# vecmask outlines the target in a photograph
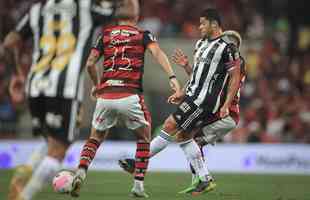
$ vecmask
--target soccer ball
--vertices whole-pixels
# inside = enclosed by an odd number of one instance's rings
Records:
[[[71,192],[72,188],[72,185],[74,177],[74,172],[67,170],[63,170],[59,172],[58,172],[54,178],[53,179],[53,187],[55,192],[60,193],[67,193]]]

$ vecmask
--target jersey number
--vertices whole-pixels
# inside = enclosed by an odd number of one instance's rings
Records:
[[[34,71],[37,72],[45,69],[48,67],[61,71],[66,67],[69,62],[71,57],[74,52],[76,43],[76,39],[74,35],[71,33],[64,33],[57,38],[53,35],[45,35],[41,37],[39,45],[40,45],[40,49],[43,51],[43,55],[41,59],[39,60],[34,68]]]
[[[105,71],[113,71],[117,70],[130,71],[132,70],[131,64],[131,60],[130,59],[126,57],[126,49],[129,49],[130,47],[125,46],[120,49],[113,47],[114,49],[114,55],[110,58],[112,61],[112,66]],[[117,61],[123,63],[121,64],[125,63],[126,64],[122,67],[118,67],[117,69],[115,62],[116,63],[116,59],[118,59]]]

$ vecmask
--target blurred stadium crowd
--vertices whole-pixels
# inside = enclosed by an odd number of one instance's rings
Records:
[[[239,31],[244,39],[242,51],[247,63],[248,74],[246,84],[243,90],[241,101],[242,118],[238,129],[223,140],[227,142],[236,142],[240,143],[251,142],[277,143],[284,142],[310,143],[310,17],[302,0],[297,3],[285,0],[156,0],[141,0],[142,14],[140,26],[151,31],[160,37],[195,39],[199,38],[198,26],[200,10],[204,7],[215,6],[223,13],[223,22],[225,29],[233,29]],[[11,104],[7,89],[12,70],[12,66],[3,55],[3,50],[0,46],[0,137],[11,136],[16,137],[15,123],[18,119],[20,109]],[[4,37],[14,25],[34,0],[7,0],[0,2],[0,42]],[[22,57],[22,64],[25,69],[31,64],[30,52],[25,51]]]

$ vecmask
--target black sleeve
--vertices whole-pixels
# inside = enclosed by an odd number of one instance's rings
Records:
[[[21,19],[18,23],[16,27],[15,26],[15,31],[21,35],[22,39],[26,40],[27,39],[31,37],[32,35],[32,31],[30,23],[30,13],[26,13]]]
[[[225,49],[223,54],[224,58],[225,69],[228,71],[233,69],[236,65],[240,65],[240,53],[237,47],[233,44],[228,44]]]
[[[144,31],[143,39],[143,43],[144,47],[146,47],[150,44],[156,42],[157,42],[157,40],[155,36],[149,31]]]
[[[91,7],[91,15],[94,22],[94,26],[97,26],[106,24],[112,21],[113,16],[116,8],[116,1],[108,0],[100,0],[94,1],[92,0]]]
[[[94,49],[98,51],[100,53],[102,53],[104,49],[104,46],[103,39],[102,35],[99,35],[94,44],[92,47],[92,49]]]

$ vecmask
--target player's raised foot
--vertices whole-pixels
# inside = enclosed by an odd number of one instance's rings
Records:
[[[199,183],[200,181],[199,177],[198,176],[193,180],[191,185],[185,189],[177,193],[181,194],[184,194],[191,193],[196,187]]]
[[[72,191],[70,193],[71,196],[74,197],[79,197],[80,195],[80,191],[84,181],[86,177],[86,172],[84,170],[80,169],[76,171],[72,184]]]
[[[24,165],[17,167],[13,176],[9,187],[8,200],[15,200],[19,197],[17,195],[22,191],[26,184],[29,180],[32,174],[32,168],[29,166]]]
[[[119,166],[125,171],[131,174],[133,174],[135,170],[135,160],[133,159],[127,158],[129,159],[122,159],[118,161]]]
[[[192,196],[196,196],[200,195],[204,193],[206,193],[215,189],[216,185],[215,181],[212,179],[207,181],[202,181],[200,180],[199,182],[195,188],[195,189],[191,191]]]
[[[134,188],[131,190],[131,195],[129,196],[136,198],[147,198],[150,196],[143,190],[141,190]]]

